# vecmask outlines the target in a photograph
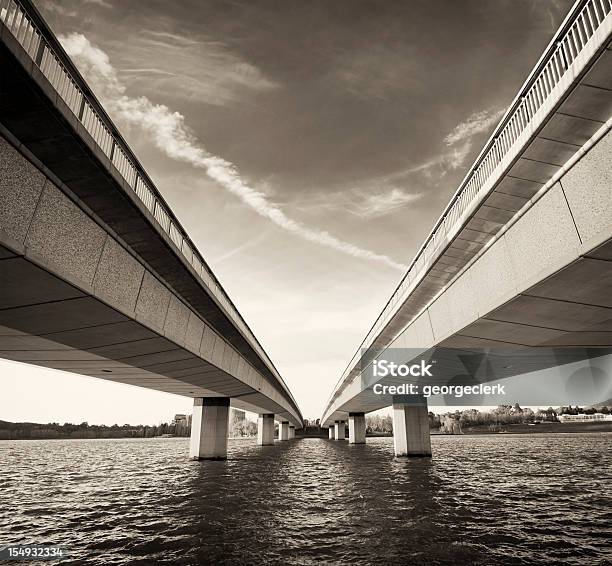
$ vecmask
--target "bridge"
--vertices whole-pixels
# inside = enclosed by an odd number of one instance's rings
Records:
[[[274,443],[274,420],[279,421],[279,440],[288,440],[302,424],[301,412],[282,377],[103,108],[38,11],[29,0],[0,0],[0,357],[194,398],[190,457],[197,459],[226,458],[229,404],[259,414],[258,442],[262,445]]]
[[[431,455],[426,399],[421,396],[397,396],[374,393],[373,385],[394,384],[393,379],[373,377],[372,361],[404,351],[403,363],[422,358],[438,359],[437,376],[451,381],[463,354],[471,352],[489,361],[488,370],[476,380],[480,383],[603,355],[612,344],[612,125],[612,3],[608,0],[580,0],[576,2],[421,247],[408,270],[336,384],[320,421],[329,428],[329,438],[344,439],[347,419],[350,443],[365,443],[365,413],[392,405],[396,456]],[[512,365],[493,363],[497,352],[512,351]]]

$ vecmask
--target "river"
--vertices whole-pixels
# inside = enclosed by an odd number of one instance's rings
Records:
[[[0,441],[0,547],[9,544],[64,544],[71,554],[61,564],[272,564],[277,565],[340,564],[612,564],[612,433],[455,436],[432,436],[434,459],[394,459],[391,438],[371,438],[365,446],[323,439],[298,439],[259,448],[253,440],[230,440],[227,462],[197,462],[187,460],[188,439],[62,440]]]

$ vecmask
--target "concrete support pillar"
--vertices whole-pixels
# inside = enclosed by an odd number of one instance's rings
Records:
[[[432,456],[427,405],[427,399],[418,395],[393,397],[393,429],[395,456]]]
[[[329,439],[335,439],[335,427],[334,425],[330,425],[328,429]]]
[[[229,419],[230,397],[207,397],[205,398],[194,398],[190,446],[190,458],[198,460],[202,459],[223,460],[227,458],[227,452]]]
[[[289,439],[294,439],[295,437],[295,428],[293,425],[289,425]]]
[[[287,441],[289,437],[289,422],[287,421],[281,421],[279,424],[279,440],[283,441]]]
[[[259,414],[258,419],[257,441],[258,445],[274,445],[274,414]]]
[[[349,413],[349,444],[365,444],[366,440],[366,432],[365,413]]]
[[[335,439],[338,440],[345,440],[346,434],[346,425],[345,421],[341,420],[342,421],[335,421]]]

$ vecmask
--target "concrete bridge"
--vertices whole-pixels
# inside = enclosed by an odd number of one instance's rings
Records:
[[[190,454],[193,458],[225,458],[227,450],[229,405],[259,413],[259,444],[274,443],[274,420],[279,420],[279,440],[288,440],[303,423],[299,409],[286,384],[155,186],[30,0],[0,0],[0,357],[191,397],[195,399]]]
[[[612,346],[612,136],[610,132],[612,109],[612,3],[608,0],[587,0],[574,5],[414,259],[408,271],[335,386],[320,423],[329,427],[330,438],[343,438],[347,419],[350,443],[365,442],[365,413],[393,405],[395,455],[431,455],[426,401],[422,397],[410,398],[375,394],[372,385],[394,381],[372,377],[371,361],[387,352],[409,349],[404,363],[423,356],[443,360],[437,374],[452,380],[460,353],[471,352],[493,356],[501,347],[519,352],[511,366],[500,365],[480,378],[480,382],[599,356]]]

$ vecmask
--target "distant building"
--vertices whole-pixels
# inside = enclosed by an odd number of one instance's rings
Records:
[[[172,424],[176,426],[186,426],[188,423],[188,416],[184,414],[176,414],[174,417]]]
[[[586,414],[580,413],[575,415],[567,414],[563,414],[558,417],[561,423],[568,422],[597,422],[612,421],[612,415],[607,415],[602,413]]]
[[[180,414],[176,414],[172,422],[172,426],[174,427],[174,434],[178,436],[187,436],[190,429],[191,423],[191,415]]]

